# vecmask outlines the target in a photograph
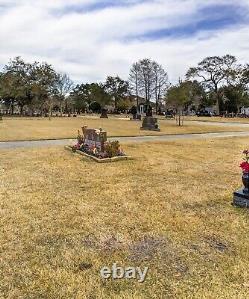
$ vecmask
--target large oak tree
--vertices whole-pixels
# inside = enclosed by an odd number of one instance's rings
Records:
[[[197,67],[191,67],[188,71],[186,75],[187,79],[192,79],[197,78],[200,80],[207,90],[213,92],[215,97],[216,105],[216,110],[217,114],[220,114],[220,109],[222,97],[219,91],[219,88],[225,85],[229,84],[229,82],[233,81],[239,68],[237,64],[237,60],[236,57],[230,55],[226,55],[221,57],[217,56],[208,57],[203,60],[199,63]]]

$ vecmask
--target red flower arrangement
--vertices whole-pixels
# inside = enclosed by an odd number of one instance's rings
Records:
[[[249,173],[249,150],[244,150],[243,153],[245,155],[244,162],[243,161],[240,165],[241,170],[242,168],[243,173]]]

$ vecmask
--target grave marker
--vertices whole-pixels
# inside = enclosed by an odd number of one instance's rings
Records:
[[[87,126],[83,126],[82,129],[84,139],[83,144],[89,146],[89,147],[93,146],[95,147],[102,152],[104,151],[104,145],[107,140],[107,132],[102,130],[103,129],[88,129]]]

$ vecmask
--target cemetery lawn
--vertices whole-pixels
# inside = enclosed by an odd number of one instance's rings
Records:
[[[108,137],[115,136],[131,136],[154,135],[176,134],[199,133],[235,131],[244,131],[249,130],[249,128],[231,127],[208,125],[201,125],[194,122],[186,122],[183,127],[177,126],[175,120],[159,120],[159,125],[161,129],[161,132],[147,131],[140,131],[141,122],[131,121],[112,117],[112,118],[107,119],[79,117],[77,118],[54,118],[50,121],[46,118],[4,118],[0,123],[0,141],[30,140],[51,139],[76,138],[77,132],[84,124],[91,128],[102,128],[108,131]]]
[[[213,140],[133,144],[123,146],[127,153],[135,157],[135,160],[108,164],[98,164],[84,160],[80,157],[59,147],[35,149],[0,150],[0,184],[1,212],[0,255],[1,261],[0,282],[0,298],[7,298],[165,298],[249,298],[248,237],[249,215],[247,210],[237,209],[231,206],[232,194],[241,184],[241,175],[238,167],[241,157],[241,151],[248,146],[248,138],[232,138]],[[122,266],[131,266],[150,267],[146,281],[142,284],[132,280],[105,281],[100,278],[100,269],[104,266],[111,266],[115,262]],[[84,269],[83,263],[89,264],[90,269]]]
[[[233,118],[217,117],[203,117],[191,116],[187,116],[186,115],[185,120],[195,121],[212,122],[216,122],[233,123],[242,123],[249,124],[249,118],[241,118],[237,117]]]

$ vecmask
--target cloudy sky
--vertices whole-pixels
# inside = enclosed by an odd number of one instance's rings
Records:
[[[77,82],[101,81],[108,75],[119,75],[125,79],[127,78],[131,64],[139,59],[147,57],[155,60],[164,66],[167,71],[172,82],[184,76],[189,66],[195,66],[204,56],[232,54],[237,56],[241,62],[249,61],[249,0],[232,1],[228,0],[123,0],[0,0],[0,68],[15,56],[21,56],[28,61],[46,61],[52,64],[58,71],[67,73]]]

